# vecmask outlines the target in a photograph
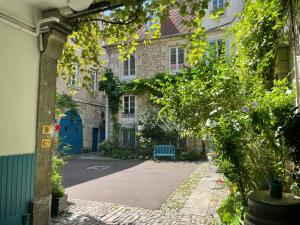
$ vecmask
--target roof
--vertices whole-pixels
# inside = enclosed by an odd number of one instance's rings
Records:
[[[183,23],[184,20],[188,20],[192,18],[192,16],[182,17],[178,9],[173,9],[175,10],[170,10],[168,18],[161,24],[160,33],[161,33],[161,37],[165,36],[176,35],[185,34],[190,32],[189,28]],[[144,25],[138,32],[139,37],[142,39],[145,37],[146,31],[146,25]]]

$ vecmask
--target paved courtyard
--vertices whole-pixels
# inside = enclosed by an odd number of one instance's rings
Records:
[[[196,170],[192,173],[202,174],[200,181],[189,195],[181,208],[175,210],[149,209],[138,207],[132,207],[121,204],[107,203],[96,201],[71,198],[68,211],[62,214],[60,217],[53,219],[53,225],[120,225],[150,225],[161,224],[194,225],[209,224],[216,225],[218,219],[216,214],[216,210],[219,206],[221,202],[227,195],[227,190],[219,181],[221,174],[217,173],[215,168],[211,168],[207,162],[203,162],[198,165]],[[176,194],[179,191],[175,191],[172,195]],[[89,190],[81,190],[85,192]]]
[[[176,189],[197,167],[197,163],[169,162],[162,162],[158,163],[153,161],[119,160],[75,159],[71,159],[64,170],[64,183],[67,193],[71,199],[81,199],[113,203],[135,207],[151,209],[158,209]]]

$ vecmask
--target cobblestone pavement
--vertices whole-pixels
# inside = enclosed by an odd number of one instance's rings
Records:
[[[75,199],[69,199],[69,210],[59,217],[52,220],[53,225],[155,225],[159,224],[164,225],[188,225],[217,224],[218,218],[216,214],[216,210],[219,206],[221,202],[227,195],[227,190],[219,180],[221,175],[217,173],[215,168],[211,167],[207,162],[200,166],[204,171],[203,177],[186,202],[182,209],[177,212],[164,212],[160,210],[153,210],[130,207],[108,203]]]

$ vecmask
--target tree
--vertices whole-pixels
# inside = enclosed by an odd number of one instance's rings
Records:
[[[103,51],[102,45],[116,45],[120,54],[119,59],[124,60],[130,56],[135,50],[138,42],[142,40],[145,44],[150,43],[153,38],[159,37],[160,33],[160,23],[164,21],[168,16],[170,10],[175,8],[179,10],[185,24],[190,30],[191,34],[187,52],[188,60],[191,65],[195,64],[198,60],[200,55],[204,52],[205,40],[205,30],[201,24],[201,20],[205,15],[205,9],[207,9],[209,0],[202,0],[196,1],[190,0],[186,1],[172,0],[113,0],[110,5],[121,4],[121,7],[87,17],[76,19],[72,21],[78,29],[69,36],[69,41],[65,44],[63,53],[58,63],[58,72],[66,81],[74,72],[74,64],[78,64],[83,76],[85,82],[81,85],[87,88],[91,80],[88,74],[88,68],[92,66],[100,71],[103,68],[105,63],[101,56],[104,52]],[[142,37],[138,31],[148,23],[151,26],[147,26],[145,37]]]

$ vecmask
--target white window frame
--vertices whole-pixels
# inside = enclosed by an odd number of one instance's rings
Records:
[[[220,39],[210,40],[209,42],[210,46],[213,45],[217,46],[216,47],[216,56],[219,60],[220,56],[220,53],[219,55],[220,49],[219,42],[224,42],[224,49],[225,47],[224,51],[225,57],[226,55],[226,50],[227,52],[226,47],[227,47],[226,44],[226,39],[222,39],[222,38]]]
[[[182,48],[183,50],[183,56],[184,58],[183,63],[185,66],[185,59],[186,61],[185,54],[185,48],[184,50],[183,46],[173,46],[169,48],[169,67],[171,72],[175,74],[178,74],[176,73],[180,72],[179,65],[178,60],[179,62],[179,48]],[[176,69],[174,70],[172,70],[171,63],[171,53],[172,49],[176,49]]]
[[[80,80],[79,72],[79,68],[78,64],[74,64],[72,67],[75,72],[75,74],[72,74],[72,75],[68,77],[68,84],[70,87],[77,88],[78,90],[79,86],[79,78]]]
[[[136,56],[133,54],[132,54],[129,59],[125,60],[123,63],[123,77],[128,78],[126,77],[131,78],[136,76]],[[131,57],[134,57],[134,74],[131,74]],[[125,63],[127,63],[128,67],[128,72],[129,73],[125,74]]]
[[[93,91],[97,91],[97,87],[98,87],[97,83],[98,79],[98,74],[96,69],[94,68],[90,68],[88,71],[89,76],[91,80],[90,86],[90,90]]]
[[[225,8],[226,0],[216,0],[212,0],[212,11],[215,11],[222,8]],[[220,2],[222,1],[223,3]]]
[[[126,116],[134,116],[136,112],[135,101],[136,103],[136,97],[133,95],[127,95],[123,96],[123,115]],[[128,96],[128,113],[125,113],[125,98],[127,98]],[[131,98],[134,98],[134,100],[132,104]],[[131,111],[132,107],[134,112],[132,114]]]

